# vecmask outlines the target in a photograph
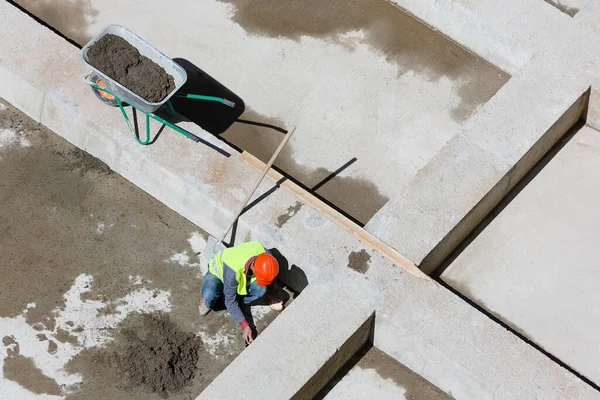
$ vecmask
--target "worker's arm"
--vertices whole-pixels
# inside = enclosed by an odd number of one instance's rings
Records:
[[[240,325],[242,329],[246,328],[249,324],[246,320],[239,306],[237,299],[237,289],[238,283],[234,271],[225,264],[223,264],[224,282],[224,289],[223,289],[226,307],[233,320]]]

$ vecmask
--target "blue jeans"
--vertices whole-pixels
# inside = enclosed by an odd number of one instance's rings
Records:
[[[205,276],[201,291],[201,294],[205,302],[206,307],[212,309],[216,302],[223,294],[223,282],[209,271]],[[248,294],[243,297],[243,303],[248,304],[262,297],[267,293],[267,286],[260,286],[256,281],[248,286],[247,290]]]

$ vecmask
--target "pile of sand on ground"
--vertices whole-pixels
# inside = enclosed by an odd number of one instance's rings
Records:
[[[133,386],[145,386],[154,392],[176,392],[185,387],[193,378],[196,372],[200,348],[203,342],[193,333],[187,333],[182,331],[163,314],[145,314],[132,326],[126,328],[121,332],[125,340],[123,344],[123,351],[117,355],[117,365],[122,375]]]

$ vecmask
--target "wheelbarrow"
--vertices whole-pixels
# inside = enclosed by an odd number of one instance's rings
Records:
[[[168,116],[173,116],[175,112],[170,100],[172,96],[196,100],[218,102],[230,107],[235,108],[235,103],[223,98],[198,94],[180,93],[179,91],[187,79],[187,74],[184,69],[168,57],[153,47],[140,37],[123,26],[113,24],[106,27],[83,47],[80,53],[81,59],[85,65],[92,71],[85,75],[84,80],[91,88],[95,95],[105,104],[119,108],[126,122],[129,129],[138,143],[144,145],[151,144],[150,123],[151,118],[177,131],[195,142],[201,142],[200,138],[154,113],[161,108]],[[147,101],[101,71],[89,64],[87,53],[90,47],[106,34],[112,34],[123,38],[137,49],[141,55],[147,57],[161,67],[174,78],[175,88],[160,102],[151,102]],[[145,139],[140,138],[130,120],[124,108],[126,104],[145,115],[146,127]]]

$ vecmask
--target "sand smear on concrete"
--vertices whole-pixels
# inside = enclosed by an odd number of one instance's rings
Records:
[[[141,389],[144,393],[136,392],[133,397],[155,394],[161,397],[180,392],[189,385],[197,374],[201,374],[202,370],[198,368],[198,362],[204,351],[203,341],[193,333],[182,331],[165,313],[155,313],[151,314],[133,314],[121,323],[112,343],[107,348],[86,350],[72,360],[67,366],[67,370],[83,371],[85,382],[83,389],[71,397],[77,399],[112,398],[119,393],[123,395],[135,388]]]
[[[88,24],[94,21],[98,12],[92,5],[92,0],[15,0],[15,2],[56,29],[68,38],[83,46],[91,37],[87,32],[87,28]]]
[[[465,121],[478,106],[486,102],[508,80],[509,76],[443,36],[386,1],[380,0],[332,0],[324,2],[319,0],[308,0],[296,2],[283,2],[276,0],[217,0],[233,6],[232,19],[251,34],[279,38],[283,37],[298,41],[307,36],[335,41],[352,50],[356,45],[344,39],[346,34],[362,32],[366,43],[384,54],[389,61],[397,65],[399,74],[411,71],[427,74],[432,81],[444,76],[454,80],[464,78],[465,82],[459,90],[462,102],[452,113],[457,120]]]
[[[40,369],[36,367],[33,359],[28,357],[17,356],[15,357],[9,357],[4,361],[3,372],[5,378],[18,383],[25,388],[34,393],[39,394],[60,395],[61,391],[56,381],[44,375]]]
[[[358,272],[363,274],[367,272],[370,266],[369,262],[371,258],[370,254],[364,249],[359,252],[353,252],[349,254],[348,261],[348,267]]]

